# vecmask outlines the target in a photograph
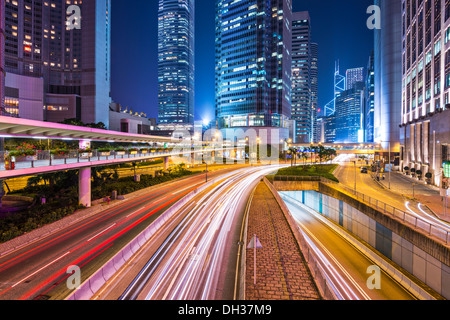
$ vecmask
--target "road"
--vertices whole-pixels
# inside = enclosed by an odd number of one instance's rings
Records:
[[[282,195],[291,213],[303,232],[310,246],[318,256],[321,268],[326,272],[328,281],[332,284],[335,294],[339,300],[414,300],[415,298],[402,286],[381,270],[380,279],[381,289],[370,289],[367,284],[369,278],[372,274],[368,268],[377,264],[369,259],[335,231],[329,227],[330,223],[324,217],[305,206],[291,197],[289,192],[283,192]]]
[[[81,283],[85,280],[165,211],[180,199],[193,190],[205,183],[205,175],[201,174],[171,183],[153,187],[147,192],[133,199],[123,202],[100,213],[76,223],[14,251],[0,254],[0,299],[5,300],[34,299],[64,299],[70,292],[66,284],[69,274],[65,273],[69,266],[75,265],[81,268]],[[207,174],[209,178],[219,177],[241,168],[236,166],[231,168]]]
[[[158,239],[149,243],[160,242],[160,246],[150,246],[144,251],[137,255],[136,261],[130,262],[128,267],[123,269],[116,277],[117,281],[110,283],[99,291],[95,299],[152,300],[229,300],[233,298],[235,281],[239,234],[241,228],[244,210],[251,192],[263,176],[277,170],[277,166],[263,166],[259,167],[248,168],[218,183],[201,193],[187,205],[179,211],[178,220],[172,222]],[[142,265],[133,279],[127,279],[135,265]]]
[[[340,163],[340,165],[334,173],[334,174],[339,180],[341,184],[354,190],[355,186],[355,176],[356,178],[356,190],[359,192],[385,203],[419,218],[428,223],[439,227],[446,231],[450,231],[450,223],[439,218],[427,209],[424,205],[419,202],[411,200],[407,197],[398,192],[397,193],[393,186],[393,192],[384,188],[373,179],[370,174],[364,174],[360,172],[362,164],[358,164],[355,169],[354,164],[344,163]],[[422,185],[420,189],[418,186],[418,192],[427,192]],[[388,174],[386,174],[386,179],[388,179]]]

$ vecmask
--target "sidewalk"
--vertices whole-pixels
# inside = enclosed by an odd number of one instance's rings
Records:
[[[267,186],[262,181],[257,188],[250,209],[248,221],[248,233],[246,247],[250,242],[255,233],[262,244],[263,249],[257,249],[257,284],[254,286],[254,249],[247,249],[246,258],[246,300],[320,300],[321,298],[293,234],[281,209]]]
[[[437,187],[425,184],[424,182],[397,172],[391,172],[391,189],[392,191],[406,196],[412,199],[413,198],[417,201],[429,207],[438,217],[448,221],[450,221],[450,200],[449,202],[447,212],[447,216],[444,216],[444,210],[443,199],[440,195],[440,191]],[[385,180],[380,180],[379,183],[387,189],[389,188],[389,174],[385,173]]]

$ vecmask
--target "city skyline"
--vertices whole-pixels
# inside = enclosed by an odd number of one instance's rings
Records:
[[[116,102],[129,107],[138,112],[144,112],[150,117],[157,118],[157,36],[157,15],[158,7],[156,2],[150,2],[131,7],[129,3],[113,2],[112,21],[112,98]],[[365,66],[373,46],[373,31],[369,30],[366,25],[368,16],[366,11],[373,1],[349,1],[343,4],[330,1],[326,6],[310,0],[302,1],[293,0],[293,11],[308,11],[316,27],[311,40],[319,45],[318,92],[318,104],[321,109],[332,97],[334,65],[336,60],[340,60],[342,70]],[[214,70],[215,66],[214,55],[215,45],[214,38],[215,20],[214,1],[197,0],[196,27],[196,91],[203,93],[195,97],[195,120],[213,119],[215,108]],[[137,26],[145,34],[151,35],[144,43],[137,37],[137,33],[132,32]],[[339,26],[331,29],[321,27],[326,24]],[[351,29],[352,38],[345,34]],[[143,58],[137,59],[132,58],[141,54]],[[340,41],[347,46],[339,45]],[[127,61],[127,63],[117,63],[121,61]]]

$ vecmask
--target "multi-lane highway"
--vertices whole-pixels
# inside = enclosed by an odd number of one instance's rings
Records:
[[[37,299],[63,299],[71,292],[66,284],[69,274],[67,270],[69,266],[78,266],[81,271],[81,282],[86,279],[157,218],[161,214],[180,199],[193,190],[205,183],[205,174],[191,177],[152,188],[146,193],[107,209],[100,213],[76,223],[14,251],[0,254],[0,300]],[[209,173],[207,178],[215,178],[238,169],[238,166],[228,169]]]
[[[393,192],[382,187],[371,178],[370,174],[361,174],[360,169],[361,165],[354,166],[353,164],[345,163],[340,163],[340,165],[337,169],[334,174],[344,186],[354,189],[356,178],[356,185],[357,191],[392,206],[424,221],[430,224],[438,227],[446,231],[450,231],[450,223],[447,222],[440,219],[430,212],[423,204],[411,200],[397,192]]]
[[[212,300],[217,299],[228,300],[233,298],[235,283],[239,233],[241,229],[243,213],[250,194],[262,177],[278,169],[278,166],[251,167],[235,174],[217,183],[200,194],[178,212],[179,219],[166,226],[167,230],[158,236],[161,245],[156,247],[151,245],[135,257],[135,261],[129,263],[128,267],[122,269],[120,274],[112,281],[98,292],[94,299],[153,300]],[[134,265],[142,265],[137,271]],[[129,278],[134,273],[135,277]]]

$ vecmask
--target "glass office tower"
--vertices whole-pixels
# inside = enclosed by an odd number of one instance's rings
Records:
[[[195,0],[159,0],[158,31],[158,58],[159,95],[158,124],[190,125],[194,124],[194,102],[195,97],[194,92],[195,70],[194,50],[195,4]]]
[[[296,133],[293,140],[296,143],[309,143],[313,142],[313,117],[311,75],[311,37],[310,18],[308,12],[293,12],[292,54],[292,118],[296,123]]]
[[[256,131],[261,128],[273,128],[280,129],[281,138],[288,138],[289,132],[288,127],[291,114],[291,65],[292,5],[290,0],[244,0],[240,1],[230,0],[216,0],[216,118],[218,122],[219,129],[236,128],[254,128]]]

